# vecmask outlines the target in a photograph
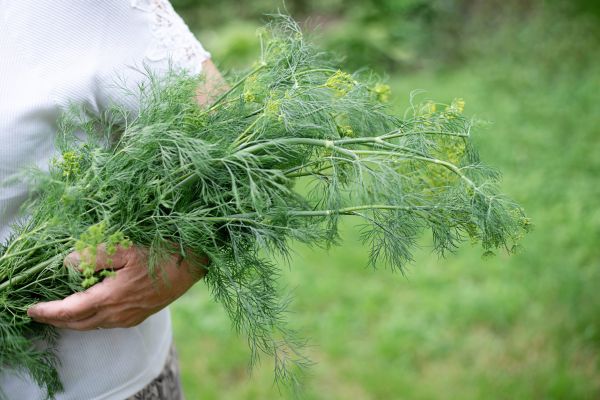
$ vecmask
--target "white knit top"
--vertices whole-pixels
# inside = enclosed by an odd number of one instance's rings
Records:
[[[136,105],[132,97],[124,97],[121,84],[134,87],[145,77],[139,70],[145,65],[158,72],[165,71],[171,64],[198,74],[209,55],[193,36],[167,0],[0,0],[0,183],[24,167],[34,164],[44,168],[53,155],[57,119],[62,109],[71,104],[82,104],[95,112],[101,112],[110,104],[121,101],[134,110]],[[167,310],[163,310],[136,327],[128,329],[112,329],[88,332],[61,330],[58,349],[61,364],[59,372],[65,388],[57,400],[124,399],[139,391],[159,374],[164,364],[171,341],[170,317]],[[35,400],[44,398],[44,393],[26,377],[2,368],[0,372],[0,387],[10,400]],[[27,195],[24,185],[14,184],[8,187],[0,185],[0,240],[4,240],[9,232],[9,226]]]

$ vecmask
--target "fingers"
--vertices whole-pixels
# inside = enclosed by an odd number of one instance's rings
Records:
[[[96,313],[101,302],[98,296],[92,291],[76,293],[62,300],[39,303],[29,308],[27,312],[29,317],[38,322],[55,325],[53,322],[61,323],[81,320],[90,317]]]
[[[29,308],[27,312],[28,316],[38,322],[53,325],[57,327],[65,327],[78,321],[89,319],[95,315],[108,297],[110,290],[109,279],[83,292],[76,293],[61,300],[39,303]],[[123,248],[119,246],[114,255],[108,255],[105,245],[99,245],[96,256],[96,271],[111,268],[117,269],[121,268],[126,264],[129,250]],[[82,261],[82,255],[77,252],[73,252],[66,257],[64,261],[64,266],[78,268]],[[83,261],[90,257],[84,253]]]
[[[107,317],[104,312],[99,312],[87,318],[79,320],[68,320],[70,321],[54,320],[47,323],[55,327],[63,329],[68,329],[80,331],[86,331],[100,329],[116,328],[117,326],[107,321]]]
[[[121,312],[117,315],[112,314],[107,310],[102,310],[96,314],[88,318],[76,321],[72,321],[66,322],[58,321],[53,325],[58,328],[75,330],[80,331],[86,331],[100,329],[128,328],[131,327],[136,326],[143,322],[150,313],[144,309],[143,313],[137,308],[133,308]]]
[[[80,331],[86,331],[98,329],[127,328],[136,326],[142,322],[151,315],[160,310],[160,308],[148,309],[135,305],[130,305],[126,308],[119,309],[105,308],[99,310],[86,317],[80,319],[74,318],[74,314],[69,314],[68,310],[59,315],[43,314],[49,318],[42,317],[33,319],[37,322],[48,324],[58,328],[75,330]],[[34,315],[37,311],[30,313]]]
[[[195,283],[199,277],[192,273],[188,260],[179,260],[174,256],[165,261],[161,268],[161,279],[154,279],[149,275],[147,266],[148,260],[147,250],[142,247],[133,247],[129,249],[120,248],[110,257],[103,246],[98,248],[96,269],[109,268],[117,269],[115,276],[105,279],[84,292],[72,295],[63,300],[37,304],[28,310],[28,315],[36,321],[62,328],[81,330],[88,330],[98,328],[119,328],[135,326],[179,297]],[[78,253],[70,254],[65,261],[66,265],[78,267],[85,259],[84,251],[83,261]],[[113,259],[110,264],[107,259]]]
[[[132,310],[123,311],[117,315],[115,315],[108,310],[101,310],[86,318],[80,319],[64,320],[60,319],[40,320],[36,319],[37,322],[48,324],[57,328],[81,331],[86,331],[100,329],[125,328],[135,326],[144,321],[144,319],[140,317],[140,314],[137,309],[130,309]]]
[[[57,320],[41,321],[35,320],[38,322],[43,323],[54,326],[54,327],[64,329],[68,329],[82,331],[87,331],[101,328],[105,328],[102,324],[104,317],[94,313],[91,317],[80,320],[70,321]]]
[[[153,306],[147,306],[129,291],[119,290],[124,281],[129,282],[131,278],[121,269],[115,278],[109,278],[85,291],[71,295],[63,300],[39,303],[29,308],[28,315],[37,322],[54,326],[58,328],[77,330],[82,331],[100,328],[122,328],[134,326],[140,323],[148,316],[160,309]],[[132,297],[127,301],[123,297],[127,294]]]
[[[112,255],[109,255],[106,249],[106,245],[103,244],[98,246],[95,263],[95,270],[98,271],[106,269],[119,269],[125,266],[132,253],[136,251],[135,248],[125,248],[121,246],[117,246],[116,252]],[[82,260],[90,262],[91,258],[87,251],[82,253],[76,252],[71,252],[64,260],[63,264],[67,267],[71,267],[79,269],[79,265],[81,264]]]

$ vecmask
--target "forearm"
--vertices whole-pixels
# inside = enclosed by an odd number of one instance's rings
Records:
[[[199,104],[203,106],[208,105],[211,103],[223,93],[227,90],[228,86],[221,74],[210,59],[202,63],[202,73],[204,77],[204,80],[197,90],[197,100]]]

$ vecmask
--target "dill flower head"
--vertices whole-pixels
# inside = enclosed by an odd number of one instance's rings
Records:
[[[455,98],[451,103],[450,105],[445,108],[444,115],[449,119],[453,119],[462,114],[463,114],[465,106],[465,101],[461,98]]]
[[[281,62],[282,59],[290,54],[290,44],[288,41],[281,38],[271,38],[268,42],[268,46],[264,60],[267,64],[271,64]]]
[[[357,85],[357,81],[348,73],[339,70],[329,77],[324,86],[334,91],[336,97],[342,97],[346,95]]]
[[[260,103],[264,100],[266,96],[268,91],[266,85],[259,79],[259,75],[253,74],[245,80],[243,93],[242,95],[245,102],[250,103]]]
[[[392,93],[391,88],[388,84],[378,83],[373,87],[372,91],[374,92],[376,99],[380,102],[385,103],[389,102]]]
[[[74,151],[66,151],[62,153],[62,159],[60,160],[56,159],[52,160],[52,165],[58,168],[62,171],[62,175],[66,178],[72,177],[78,174],[81,170],[81,164],[80,166],[81,159],[81,155]]]
[[[458,98],[453,101],[454,108],[457,110],[458,113],[463,113],[464,111],[465,106],[465,102],[462,98]]]
[[[436,113],[437,111],[437,107],[436,103],[432,101],[429,101],[425,103],[425,114],[429,116]]]
[[[132,243],[124,234],[121,230],[108,235],[108,224],[105,220],[89,227],[86,231],[81,234],[79,238],[75,243],[75,248],[79,253],[82,258],[79,267],[84,278],[81,284],[84,289],[92,286],[99,282],[101,277],[106,277],[107,275],[98,276],[96,273],[96,265],[98,250],[99,246],[103,244],[106,246],[106,252],[109,257],[115,254],[118,246],[125,248],[131,247]],[[106,260],[109,266],[113,263],[110,257]]]
[[[281,114],[281,109],[282,101],[283,100],[271,97],[265,102],[264,109],[265,116],[279,120],[283,118]]]

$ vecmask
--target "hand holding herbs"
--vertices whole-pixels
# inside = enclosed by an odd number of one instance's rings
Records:
[[[324,248],[339,243],[338,222],[344,217],[361,224],[364,245],[370,247],[370,264],[400,269],[411,260],[411,252],[425,231],[431,232],[435,251],[443,255],[467,239],[479,242],[486,252],[500,247],[511,251],[529,223],[520,207],[497,192],[498,173],[481,164],[470,138],[471,122],[462,116],[464,104],[459,99],[444,108],[431,103],[413,107],[412,114],[399,119],[386,106],[390,88],[375,81],[332,68],[328,58],[307,43],[295,23],[284,19],[261,30],[262,56],[253,69],[231,85],[230,89],[208,107],[198,106],[193,95],[202,78],[174,72],[162,78],[149,74],[149,83],[138,92],[140,108],[133,116],[116,107],[95,119],[76,111],[65,117],[60,126],[59,147],[62,155],[50,165],[49,174],[40,171],[27,174],[37,193],[25,208],[28,216],[13,228],[13,235],[0,249],[0,364],[29,374],[52,396],[62,388],[55,368],[57,360],[51,348],[57,333],[49,326],[32,322],[25,311],[36,302],[61,299],[111,277],[110,268],[97,273],[97,247],[104,244],[109,255],[132,244],[147,248],[149,275],[159,278],[162,261],[174,255],[203,254],[210,260],[205,281],[214,299],[224,306],[236,330],[246,335],[254,362],[261,352],[274,357],[276,378],[294,381],[294,371],[305,362],[283,322],[285,304],[277,296],[278,266],[272,260],[275,255],[289,256],[291,242],[296,241]],[[81,272],[63,266],[63,258],[75,250],[86,254]]]
[[[95,269],[101,276],[108,273],[114,279],[105,279],[84,292],[78,292],[62,300],[39,303],[28,309],[28,315],[38,322],[65,329],[84,330],[133,327],[139,324],[149,317],[162,309],[181,296],[205,274],[205,269],[198,268],[207,262],[199,257],[191,259],[196,262],[192,266],[189,260],[184,260],[179,256],[172,256],[163,261],[160,266],[162,273],[159,279],[153,279],[147,272],[147,252],[144,248],[133,246],[127,248],[120,246],[111,257],[107,255],[106,246],[102,245],[97,248]],[[77,267],[85,262],[86,254],[71,253],[66,258],[64,264],[69,267]]]

